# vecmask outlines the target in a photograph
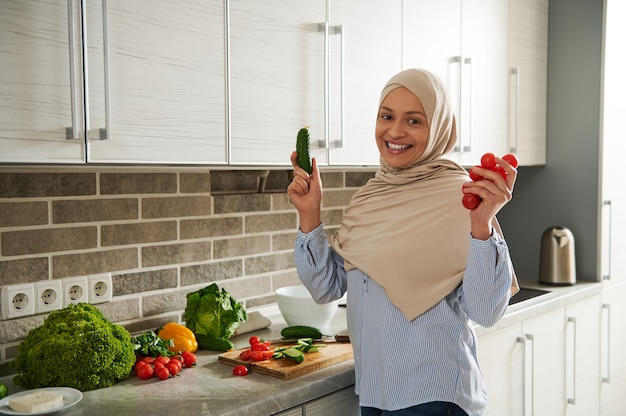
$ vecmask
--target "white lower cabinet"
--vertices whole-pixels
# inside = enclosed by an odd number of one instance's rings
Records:
[[[566,306],[566,370],[565,374],[566,386],[566,415],[594,416],[599,414],[600,352],[600,294]]]
[[[521,323],[507,327],[480,338],[478,346],[478,356],[488,392],[489,402],[486,415],[529,416],[564,414],[564,376],[565,366],[563,354],[565,338],[564,309],[559,308]]]
[[[489,401],[486,415],[528,416],[579,415],[591,416],[599,414],[600,368],[600,297],[596,295],[563,307],[559,307],[524,321],[481,336],[478,343],[478,358],[488,391]]]
[[[601,357],[600,366],[601,385],[600,390],[600,415],[605,416],[621,416],[625,414],[626,405],[623,400],[626,392],[626,341],[626,304],[624,300],[626,296],[626,283],[602,292],[602,310],[600,346]]]
[[[297,407],[279,413],[274,416],[326,416],[331,415],[356,416],[360,416],[360,409],[358,397],[354,391],[354,385],[335,392]]]

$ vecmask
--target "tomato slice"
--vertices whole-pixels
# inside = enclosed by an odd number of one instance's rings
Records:
[[[251,355],[252,351],[251,349],[246,349],[240,353],[239,358],[243,360],[243,361],[247,361],[251,359]]]
[[[261,361],[265,359],[263,351],[260,351],[256,350],[251,352],[251,357],[253,361]]]
[[[249,344],[252,346],[261,342],[261,340],[258,336],[254,335],[249,338]]]

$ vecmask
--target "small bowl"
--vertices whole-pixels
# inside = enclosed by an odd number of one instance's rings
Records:
[[[305,325],[315,327],[319,329],[326,329],[338,310],[339,299],[325,304],[319,304],[315,302],[305,286],[289,286],[278,288],[275,292],[276,300],[280,311],[283,317],[289,326],[300,325]]]

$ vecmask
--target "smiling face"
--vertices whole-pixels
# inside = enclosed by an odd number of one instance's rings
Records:
[[[404,87],[398,87],[391,91],[385,98],[380,107],[376,125],[375,134],[378,148],[383,159],[393,168],[405,167],[416,161],[423,153],[428,142],[429,134],[429,128],[426,113],[420,101],[414,94]]]

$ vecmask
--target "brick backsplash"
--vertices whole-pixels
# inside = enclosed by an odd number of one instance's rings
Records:
[[[291,171],[216,171],[164,168],[153,171],[118,168],[101,169],[25,167],[21,168],[0,168],[0,286],[108,272],[112,273],[113,301],[97,305],[111,321],[120,323],[133,332],[151,329],[171,320],[181,321],[186,301],[186,294],[214,282],[227,290],[248,309],[275,303],[273,292],[278,287],[299,283],[293,260],[293,244],[297,227],[297,213],[289,202],[285,191],[291,176]],[[345,208],[355,190],[373,176],[373,171],[323,171],[322,176],[325,191],[322,216],[328,235],[332,234],[340,222]],[[17,352],[17,346],[30,330],[43,322],[45,315],[34,315],[29,317],[0,321],[0,361],[13,358]]]

